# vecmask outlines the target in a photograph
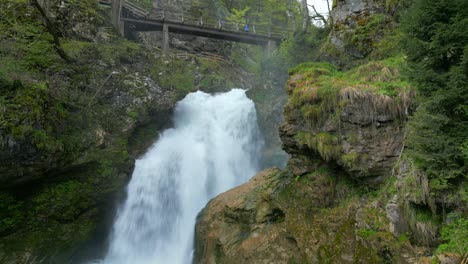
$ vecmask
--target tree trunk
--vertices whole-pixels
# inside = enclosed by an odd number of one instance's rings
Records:
[[[290,19],[292,24],[293,30],[295,32],[297,31],[296,18],[291,6],[291,2],[288,0],[287,3],[287,15],[289,19]]]
[[[310,23],[309,11],[307,3],[307,0],[301,0],[303,16],[303,27],[302,27],[304,32],[307,31],[308,27]]]

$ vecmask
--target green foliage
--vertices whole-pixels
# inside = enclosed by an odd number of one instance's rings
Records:
[[[195,64],[187,64],[187,62],[183,60],[175,59],[171,60],[162,60],[151,69],[151,76],[163,87],[175,90],[179,96],[184,95],[196,89],[194,76],[193,72]]]
[[[0,38],[11,38],[17,41],[25,42],[26,41],[34,41],[39,34],[43,33],[44,29],[39,15],[33,7],[29,4],[27,0],[5,0],[0,3]]]
[[[319,28],[312,26],[309,28],[307,33],[302,31],[290,36],[284,41],[282,42],[278,52],[278,64],[286,68],[286,69],[305,62],[312,61],[317,61],[320,54],[320,48],[326,39],[329,32],[329,28]]]
[[[25,61],[28,68],[33,69],[46,69],[52,66],[56,62],[58,57],[55,53],[53,48],[49,40],[39,40],[31,46],[24,50],[25,57]]]
[[[391,57],[402,57],[401,55],[402,51],[401,47],[404,37],[402,30],[398,27],[392,28],[384,28],[384,37],[377,42],[373,43],[373,50],[370,56],[373,59],[383,59]]]
[[[434,245],[437,241],[438,232],[440,227],[440,219],[435,215],[426,207],[421,206],[417,207],[410,203],[406,203],[403,208],[404,217],[408,224],[410,232],[412,242],[421,245],[429,246]]]
[[[404,46],[410,67],[409,76],[418,89],[420,96],[420,104],[416,113],[410,123],[410,133],[408,139],[408,153],[415,160],[415,164],[427,174],[433,195],[447,193],[454,189],[457,185],[467,181],[468,169],[468,161],[464,147],[468,139],[468,113],[466,109],[468,102],[468,94],[465,89],[468,85],[468,2],[461,0],[438,1],[434,0],[416,0],[405,16],[402,23],[406,35]]]
[[[364,229],[358,229],[357,232],[358,235],[365,239],[367,239],[371,237],[376,235],[377,233],[377,231],[373,229],[366,229],[362,228]]]
[[[355,46],[361,51],[365,54],[374,47],[379,34],[385,30],[388,30],[389,26],[388,25],[392,22],[392,18],[390,16],[383,14],[372,14],[372,15],[362,18],[357,21],[358,26],[352,33],[348,33],[347,38],[349,38],[349,42]]]
[[[310,77],[317,77],[323,75],[331,75],[337,72],[337,70],[335,66],[329,63],[321,62],[306,62],[308,63],[303,63],[289,70],[289,75],[293,75],[297,74],[308,73],[313,72],[313,75]]]
[[[48,188],[33,199],[35,214],[38,218],[50,221],[50,220],[61,221],[72,221],[85,210],[93,205],[92,194],[92,188],[83,183],[76,181],[68,181]]]
[[[228,16],[228,21],[240,24],[241,25],[247,24],[246,23],[246,14],[250,9],[250,7],[245,7],[244,9],[240,10],[234,9],[236,8],[231,9],[231,13],[229,17]]]
[[[221,0],[222,6],[227,10],[232,11],[231,15],[240,19],[245,18],[245,22],[259,26],[264,25],[270,25],[285,28],[296,22],[289,19],[287,15],[287,10],[289,10],[297,16],[294,17],[300,17],[300,5],[295,1],[289,0],[285,1],[267,0],[262,1],[252,0]]]
[[[24,206],[23,202],[17,200],[11,195],[7,193],[0,193],[0,234],[7,233],[5,232],[13,231],[19,227],[23,223],[25,219],[25,215],[23,211],[24,210]]]
[[[13,82],[10,77],[6,74],[0,69],[0,94],[3,91],[10,89],[13,83]]]
[[[468,219],[464,218],[460,218],[455,220],[451,223],[441,229],[441,237],[445,242],[438,246],[437,252],[439,253],[450,252],[454,253],[465,254],[468,250]]]

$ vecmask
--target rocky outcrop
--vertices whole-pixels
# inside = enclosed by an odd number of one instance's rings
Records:
[[[390,175],[392,169],[402,150],[403,123],[412,109],[412,92],[401,80],[397,69],[391,61],[371,63],[345,73],[339,73],[332,65],[320,63],[305,64],[291,70],[287,88],[289,99],[285,111],[285,120],[280,130],[283,147],[291,156],[286,170],[271,169],[260,173],[245,184],[220,195],[208,203],[197,219],[195,245],[195,263],[412,263],[418,263],[420,257],[427,253],[426,249],[412,248],[403,231],[405,227],[393,182],[381,185]],[[371,187],[379,189],[375,195],[364,195]],[[384,79],[392,88],[378,86]]]
[[[379,42],[395,27],[395,21],[393,16],[399,5],[399,1],[352,0],[335,0],[331,14],[332,28],[329,39],[324,51],[334,56],[338,56],[342,60],[348,58],[352,60],[365,58],[374,51]]]
[[[286,264],[293,263],[417,263],[415,256],[425,253],[412,249],[407,240],[398,241],[388,230],[389,223],[383,210],[381,201],[372,201],[353,196],[353,187],[345,184],[342,180],[331,177],[335,173],[323,166],[315,172],[296,179],[277,169],[269,169],[258,174],[247,183],[222,194],[211,201],[198,216],[196,230],[194,263],[214,264],[219,263],[282,263]]]
[[[263,172],[254,177],[247,183],[223,194],[209,203],[199,216],[196,232],[196,248],[195,263],[205,263],[209,264],[218,263],[286,263],[291,259],[301,258],[295,240],[283,234],[279,224],[284,221],[284,212],[271,203],[272,192],[276,189],[279,182],[278,178],[280,171],[276,169],[271,169]]]
[[[72,151],[63,145],[54,151],[50,151],[45,147],[38,147],[33,139],[21,139],[6,131],[0,134],[0,183],[4,189],[12,185],[23,184],[46,177],[48,172],[56,170],[65,170],[69,168],[78,166],[89,161],[86,156],[97,148],[102,148],[109,144],[118,135],[129,135],[137,126],[152,122],[156,119],[168,121],[168,115],[175,104],[176,98],[174,90],[164,89],[157,85],[152,78],[141,73],[138,69],[144,70],[143,62],[139,63],[130,63],[132,70],[125,65],[119,64],[111,65],[104,61],[100,61],[94,69],[95,74],[101,77],[102,83],[95,91],[96,96],[90,99],[88,106],[95,104],[104,105],[103,109],[95,109],[101,117],[89,116],[89,127],[81,128],[82,138],[79,156],[69,157],[67,151]],[[74,73],[70,72],[58,72],[50,77],[49,86],[55,93],[63,93],[64,84],[73,83]],[[36,126],[47,126],[47,112],[44,111],[38,118]],[[48,100],[52,101],[56,99],[53,94],[46,94]],[[106,127],[109,120],[114,120],[113,128]],[[28,125],[27,120],[23,120],[22,126]]]
[[[401,153],[403,145],[403,122],[411,111],[412,107],[412,95],[410,90],[406,89],[405,84],[400,83],[401,87],[395,86],[393,91],[383,91],[377,83],[384,80],[390,83],[399,81],[399,74],[397,70],[383,62],[363,65],[349,75],[350,80],[344,80],[340,77],[334,77],[336,70],[327,66],[311,65],[309,69],[293,70],[287,88],[290,98],[285,110],[285,122],[280,128],[280,133],[284,149],[292,155],[290,166],[296,176],[313,171],[313,166],[307,165],[307,156],[316,155],[321,159],[335,162],[355,178],[370,183],[381,183],[389,176],[392,168]],[[351,74],[361,74],[360,84],[349,84],[355,81]],[[303,168],[298,168],[295,164],[300,164]]]

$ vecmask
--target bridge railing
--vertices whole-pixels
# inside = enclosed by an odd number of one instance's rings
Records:
[[[134,2],[130,1],[125,1],[124,6],[134,15],[140,18],[154,20],[166,21],[176,23],[199,26],[198,27],[214,29],[221,31],[236,32],[242,32],[254,35],[276,38],[283,38],[290,34],[293,31],[280,27],[274,26],[267,22],[251,24],[249,23],[246,24],[235,21],[208,16],[194,16],[194,15],[176,10],[165,8],[156,8],[149,12]]]

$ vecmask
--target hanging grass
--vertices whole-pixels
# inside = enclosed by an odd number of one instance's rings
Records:
[[[339,112],[349,103],[357,104],[376,121],[378,115],[384,113],[394,119],[406,119],[412,110],[415,94],[408,82],[400,74],[400,65],[404,63],[404,59],[399,56],[382,61],[374,61],[345,72],[339,72],[333,65],[326,63],[304,63],[290,70],[288,74],[292,75],[288,84],[288,91],[290,95],[289,107],[300,108],[305,118],[317,121],[320,119],[325,120],[333,113]]]

